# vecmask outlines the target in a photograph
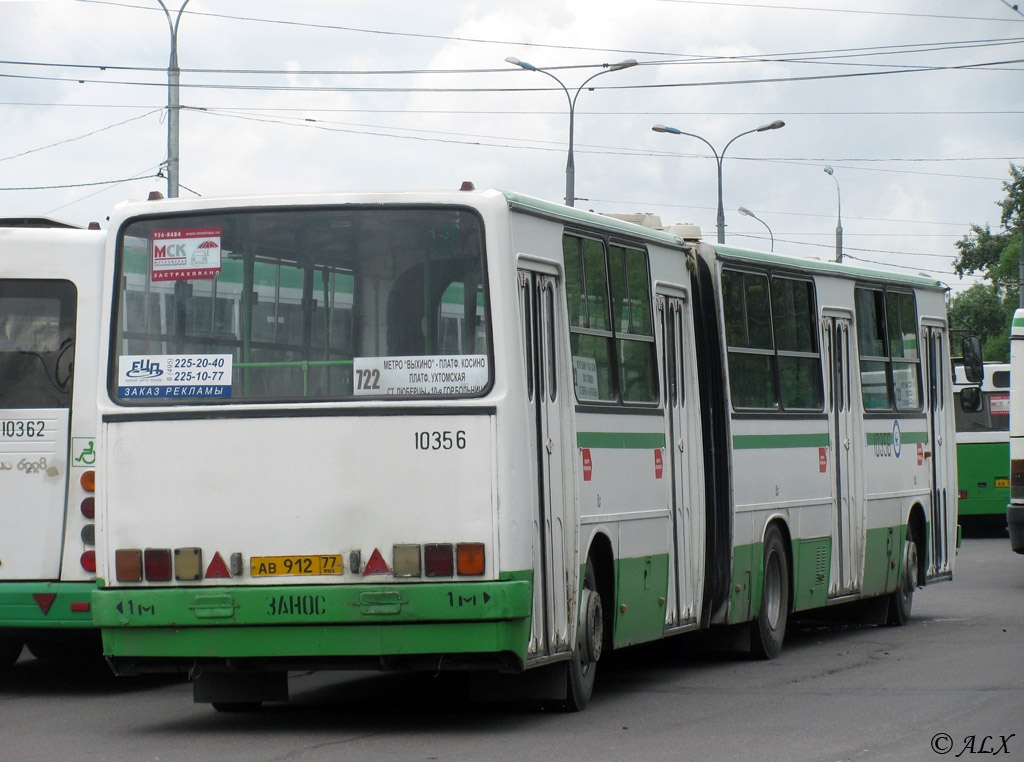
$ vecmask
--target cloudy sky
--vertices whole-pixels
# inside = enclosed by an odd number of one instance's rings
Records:
[[[575,124],[576,206],[603,212],[651,212],[666,222],[693,222],[715,240],[718,166],[710,148],[698,138],[651,131],[659,122],[701,137],[722,155],[728,243],[768,249],[770,228],[776,250],[803,257],[834,259],[838,203],[841,198],[845,258],[865,266],[931,274],[958,290],[968,286],[953,273],[954,244],[975,223],[999,228],[999,202],[1011,162],[1024,163],[1024,14],[1002,0],[760,0],[725,2],[690,0],[441,0],[433,3],[374,0],[189,0],[179,24],[178,51],[181,79],[180,196],[392,189],[457,188],[463,180],[560,201],[564,198],[570,98],[591,75],[604,72],[577,95]],[[105,219],[116,202],[168,189],[159,173],[167,154],[167,67],[170,48],[169,23],[157,0],[0,0],[0,216],[44,215],[82,224]],[[548,71],[554,78],[505,63],[509,55]],[[783,129],[734,137],[777,119],[786,121]],[[639,64],[617,72],[601,68],[627,58]],[[164,0],[175,16],[182,0]],[[736,213],[742,205],[764,222]]]

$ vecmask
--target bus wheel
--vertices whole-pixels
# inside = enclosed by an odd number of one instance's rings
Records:
[[[588,560],[584,580],[584,588],[581,600],[581,613],[575,646],[571,660],[568,665],[567,686],[565,709],[569,711],[580,711],[584,709],[592,695],[596,677],[597,663],[601,655],[604,633],[604,618],[602,602],[597,587],[596,575],[593,563]]]
[[[777,527],[771,526],[767,531],[764,543],[764,565],[760,611],[756,619],[750,624],[751,632],[751,652],[755,657],[765,659],[774,659],[781,651],[789,614],[789,564],[781,534]]]
[[[897,589],[889,596],[888,609],[886,623],[892,626],[903,626],[908,622],[911,613],[914,591],[918,584],[918,553],[916,541],[908,524],[902,559],[902,571]]]
[[[22,651],[23,645],[20,640],[6,639],[0,639],[0,670],[6,669],[14,665],[17,661]]]

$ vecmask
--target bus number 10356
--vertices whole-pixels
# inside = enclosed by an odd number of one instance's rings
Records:
[[[446,450],[457,449],[461,450],[466,448],[466,431],[460,430],[458,431],[419,431],[414,433],[416,450]]]

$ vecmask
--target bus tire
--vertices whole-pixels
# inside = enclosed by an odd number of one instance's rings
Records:
[[[0,671],[4,670],[14,665],[20,657],[23,647],[23,643],[19,640],[2,638],[0,641]]]
[[[886,623],[891,626],[903,626],[910,620],[914,591],[918,584],[918,551],[916,539],[913,534],[910,523],[908,524],[906,538],[904,544],[900,578],[896,590],[889,596]]]
[[[777,527],[773,525],[768,528],[764,543],[764,559],[760,610],[757,617],[750,625],[751,634],[750,642],[751,655],[761,659],[775,659],[781,651],[788,621],[789,605],[789,563],[781,533]]]
[[[602,601],[597,588],[597,580],[593,562],[588,559],[584,579],[584,589],[581,597],[580,618],[575,647],[567,668],[567,682],[566,699],[564,707],[566,711],[583,711],[593,694],[598,661],[601,655],[604,635],[604,617]]]

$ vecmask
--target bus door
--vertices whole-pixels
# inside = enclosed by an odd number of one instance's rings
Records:
[[[949,498],[946,487],[949,477],[944,447],[955,445],[952,439],[952,432],[947,430],[946,405],[952,402],[945,399],[946,393],[944,372],[948,372],[948,360],[944,353],[946,331],[942,327],[922,325],[922,335],[925,352],[924,363],[928,393],[928,442],[924,447],[925,458],[930,455],[931,531],[931,543],[930,574],[937,574],[949,567],[949,549],[948,524]]]
[[[575,599],[577,573],[570,573],[572,554],[566,543],[575,540],[574,523],[567,511],[571,507],[564,497],[561,395],[566,392],[561,387],[558,370],[561,366],[559,334],[558,306],[564,303],[558,292],[559,280],[556,274],[529,270],[519,270],[519,280],[523,338],[526,354],[528,394],[531,409],[529,414],[534,468],[531,482],[536,495],[533,531],[534,597],[531,640],[532,655],[540,656],[570,650],[568,605]]]
[[[60,280],[0,280],[0,496],[0,580],[59,578],[64,527],[68,464],[69,411],[71,400],[77,294],[72,282]]]
[[[862,557],[863,515],[854,471],[856,459],[853,405],[854,399],[852,382],[851,345],[852,319],[846,315],[826,315],[824,319],[824,344],[827,356],[829,401],[828,406],[830,425],[830,449],[835,495],[833,520],[832,573],[828,594],[833,596],[853,593],[860,587]]]
[[[662,286],[657,295],[656,305],[660,316],[663,366],[663,384],[666,400],[666,458],[670,476],[671,494],[670,504],[674,567],[670,571],[669,602],[665,624],[670,627],[696,622],[700,614],[703,585],[705,520],[702,482],[703,452],[693,333],[692,314],[686,291]]]

